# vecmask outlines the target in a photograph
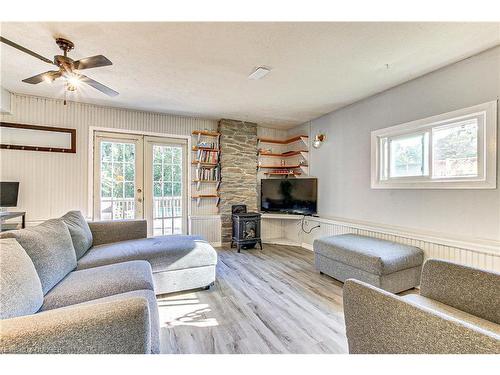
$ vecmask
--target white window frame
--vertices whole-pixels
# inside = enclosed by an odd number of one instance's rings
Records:
[[[371,132],[371,188],[376,189],[496,189],[497,143],[497,100],[486,103],[394,126],[377,130]],[[467,120],[472,118],[478,118],[478,176],[471,177],[467,176],[438,178],[432,178],[432,147],[432,129],[444,127],[448,124],[456,123],[461,120]],[[422,134],[428,132],[429,134],[428,154],[423,156],[424,160],[428,157],[428,175],[423,176],[393,177],[389,178],[387,174],[387,168],[390,168],[388,158],[389,153],[382,152],[384,141],[388,138]]]

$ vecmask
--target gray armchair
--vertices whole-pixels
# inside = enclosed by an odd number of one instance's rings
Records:
[[[344,306],[346,329],[350,353],[483,353],[487,354],[500,353],[500,274],[472,268],[441,260],[428,260],[424,265],[422,273],[420,294],[413,294],[398,296],[354,279],[347,280],[344,286]]]

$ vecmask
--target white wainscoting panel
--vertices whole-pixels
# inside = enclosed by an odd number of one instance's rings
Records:
[[[383,227],[377,228],[376,224],[362,224],[345,220],[336,220],[320,218],[307,218],[304,223],[304,229],[309,232],[313,226],[320,225],[320,228],[313,229],[310,234],[303,232],[299,225],[289,220],[284,226],[282,232],[289,241],[312,250],[313,240],[320,237],[350,233],[368,236],[420,247],[424,252],[426,258],[438,258],[493,271],[500,272],[500,241],[491,241],[457,240],[445,236],[441,238],[435,234],[429,235],[418,233],[413,234],[408,231]],[[283,220],[274,220],[278,222]]]
[[[199,216],[190,216],[190,233],[194,235],[201,235],[209,242],[214,246],[221,246],[221,222],[220,215],[203,215]]]

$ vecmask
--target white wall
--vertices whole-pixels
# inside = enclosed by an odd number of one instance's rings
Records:
[[[0,150],[0,180],[9,180],[20,181],[19,203],[18,208],[27,211],[27,220],[29,224],[60,216],[69,210],[81,210],[85,215],[89,214],[88,208],[89,198],[88,184],[89,172],[89,126],[102,127],[147,132],[181,135],[190,135],[193,129],[217,129],[217,121],[192,118],[106,107],[70,102],[65,107],[62,101],[45,98],[11,94],[11,114],[2,114],[0,118],[6,122],[73,128],[77,130],[77,154],[69,154],[15,150]],[[193,206],[191,215],[214,214],[213,203],[204,200],[199,207]],[[216,224],[210,230],[210,238],[221,229]],[[201,224],[197,223],[196,228],[200,229]],[[203,226],[208,225],[205,219]]]
[[[500,46],[480,54],[328,114],[311,122],[311,137],[318,131],[327,133],[327,140],[319,150],[311,149],[310,160],[310,174],[319,178],[319,212],[321,217],[334,217],[408,228],[412,230],[430,231],[451,237],[500,241],[500,190],[374,190],[370,188],[370,131],[498,99],[500,92]]]

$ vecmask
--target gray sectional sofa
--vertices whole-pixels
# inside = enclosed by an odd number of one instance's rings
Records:
[[[210,286],[215,280],[217,254],[210,244],[196,236],[166,236],[146,238],[146,222],[141,220],[86,223],[80,212],[71,211],[59,219],[51,219],[35,227],[1,233],[0,238],[0,353],[156,353],[160,352],[159,337],[159,321],[156,294],[173,292]]]
[[[481,270],[437,259],[429,259],[423,266],[420,294],[412,294],[398,296],[358,280],[350,279],[345,282],[343,295],[346,329],[350,353],[365,354],[379,354],[383,353],[396,354],[410,353],[437,354],[500,354],[500,274]]]

